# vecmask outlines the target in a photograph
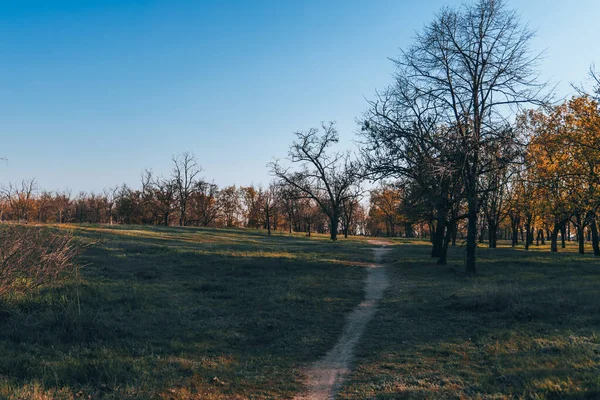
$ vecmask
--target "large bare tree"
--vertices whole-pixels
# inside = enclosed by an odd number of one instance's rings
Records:
[[[358,162],[352,160],[350,153],[340,151],[328,153],[328,149],[339,140],[338,133],[333,122],[328,124],[322,123],[322,131],[316,128],[312,128],[305,132],[295,132],[296,139],[290,148],[288,155],[288,159],[291,163],[300,165],[300,170],[294,170],[289,166],[284,166],[277,160],[268,164],[272,174],[283,182],[297,189],[303,197],[310,198],[314,200],[328,217],[330,222],[330,236],[332,240],[337,240],[338,227],[341,216],[343,202],[355,198],[360,190],[361,170]]]
[[[410,132],[409,127],[416,134],[445,130],[449,140],[455,142],[459,151],[448,166],[451,173],[460,173],[466,199],[468,226],[466,250],[466,269],[468,273],[476,273],[477,222],[480,195],[479,178],[487,169],[483,156],[497,141],[511,141],[514,133],[507,126],[515,107],[527,103],[541,103],[544,84],[538,82],[537,69],[538,56],[531,53],[529,45],[534,33],[520,21],[515,11],[508,9],[503,0],[478,0],[457,8],[444,8],[428,26],[416,37],[415,42],[394,61],[397,67],[396,82],[387,93],[387,103],[378,105],[387,107],[384,114],[390,123],[402,127],[401,132]],[[439,148],[439,136],[430,143],[430,134],[412,138],[422,147],[430,145],[434,149]]]

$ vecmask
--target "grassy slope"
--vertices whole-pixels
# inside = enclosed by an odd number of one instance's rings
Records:
[[[445,267],[436,266],[428,257],[429,244],[400,244],[388,257],[392,284],[377,315],[368,328],[360,346],[356,372],[338,397],[345,399],[377,398],[381,399],[414,398],[557,399],[600,398],[600,262],[591,255],[579,256],[574,246],[559,254],[550,254],[547,247],[528,252],[508,248],[480,249],[479,275],[473,279],[462,275],[463,263],[459,261]],[[452,249],[451,260],[463,260],[462,249]]]
[[[372,259],[365,242],[349,240],[331,243],[323,237],[309,239],[282,235],[271,237],[257,231],[132,227],[95,227],[77,227],[81,238],[95,240],[102,236],[102,242],[83,255],[80,316],[77,307],[75,285],[51,288],[24,298],[9,299],[0,305],[0,398],[186,399],[191,398],[286,398],[300,390],[299,368],[324,353],[333,345],[342,329],[345,314],[359,302],[363,295],[364,264]]]

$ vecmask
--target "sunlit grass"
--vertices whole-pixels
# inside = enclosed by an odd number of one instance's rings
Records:
[[[331,243],[325,235],[277,234],[270,237],[258,230],[222,230],[193,228],[80,225],[64,225],[56,228],[76,230],[79,240],[96,244],[82,254],[82,281],[49,287],[31,295],[5,299],[0,305],[0,399],[145,399],[280,398],[291,397],[301,389],[300,369],[326,352],[335,342],[343,327],[345,314],[362,300],[365,266],[372,262],[371,246],[363,239],[352,239]],[[81,301],[81,315],[77,305],[77,291]]]
[[[449,266],[441,267],[428,257],[430,247],[423,244],[409,244],[396,247],[394,252],[387,255],[392,283],[380,311],[370,325],[361,343],[356,371],[338,398],[353,399],[375,398],[464,399],[549,399],[600,398],[600,261],[591,254],[578,255],[575,242],[555,254],[549,253],[549,246],[532,246],[531,251],[511,248],[504,245],[499,249],[479,248],[479,276],[470,277],[463,274],[463,247],[451,248]]]

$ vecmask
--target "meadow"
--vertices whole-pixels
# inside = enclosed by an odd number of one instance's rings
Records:
[[[428,258],[430,243],[400,241],[387,259],[391,284],[378,313],[368,327],[358,350],[356,370],[338,398],[347,399],[596,399],[600,397],[600,262],[592,254],[578,255],[575,243],[569,243],[567,248],[551,255],[548,246],[533,246],[528,253],[521,247],[512,250],[506,242],[498,249],[479,248],[479,271],[476,277],[464,276],[464,247],[450,248],[449,266],[438,266]]]
[[[349,240],[332,244],[323,237],[276,235],[269,237],[260,231],[127,226],[85,226],[60,227],[75,229],[80,240],[96,243],[81,255],[80,279],[58,287],[50,287],[28,295],[6,299],[0,306],[0,399],[210,399],[221,398],[246,399],[287,398],[301,390],[300,368],[326,352],[335,342],[343,327],[345,314],[362,300],[365,267],[372,255],[365,241]]]
[[[324,355],[335,344],[342,331],[346,316],[362,299],[366,268],[373,260],[372,246],[365,238],[343,239],[333,243],[324,236],[291,235],[279,233],[269,236],[260,230],[90,225],[64,225],[59,229],[74,229],[80,241],[93,244],[80,255],[80,273],[65,283],[24,295],[5,298],[0,305],[0,399],[290,399],[302,391],[305,367]],[[540,245],[527,252],[520,248],[481,249],[478,276],[464,276],[463,247],[450,248],[449,266],[439,266],[429,257],[430,243],[397,239],[384,258],[391,284],[359,344],[353,373],[338,395],[338,399],[456,399],[600,399],[600,313],[598,261],[592,255],[578,256],[574,243],[557,255]]]

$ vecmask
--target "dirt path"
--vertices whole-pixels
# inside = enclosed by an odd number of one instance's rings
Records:
[[[372,318],[377,310],[378,304],[389,282],[384,265],[377,264],[381,261],[383,253],[389,249],[381,247],[375,249],[375,264],[369,267],[365,290],[365,298],[348,316],[342,335],[337,343],[326,355],[311,366],[306,372],[307,380],[305,393],[294,398],[297,400],[318,400],[333,399],[350,372],[350,366],[354,356],[356,346],[367,324]],[[386,242],[370,241],[372,244],[385,246]]]

